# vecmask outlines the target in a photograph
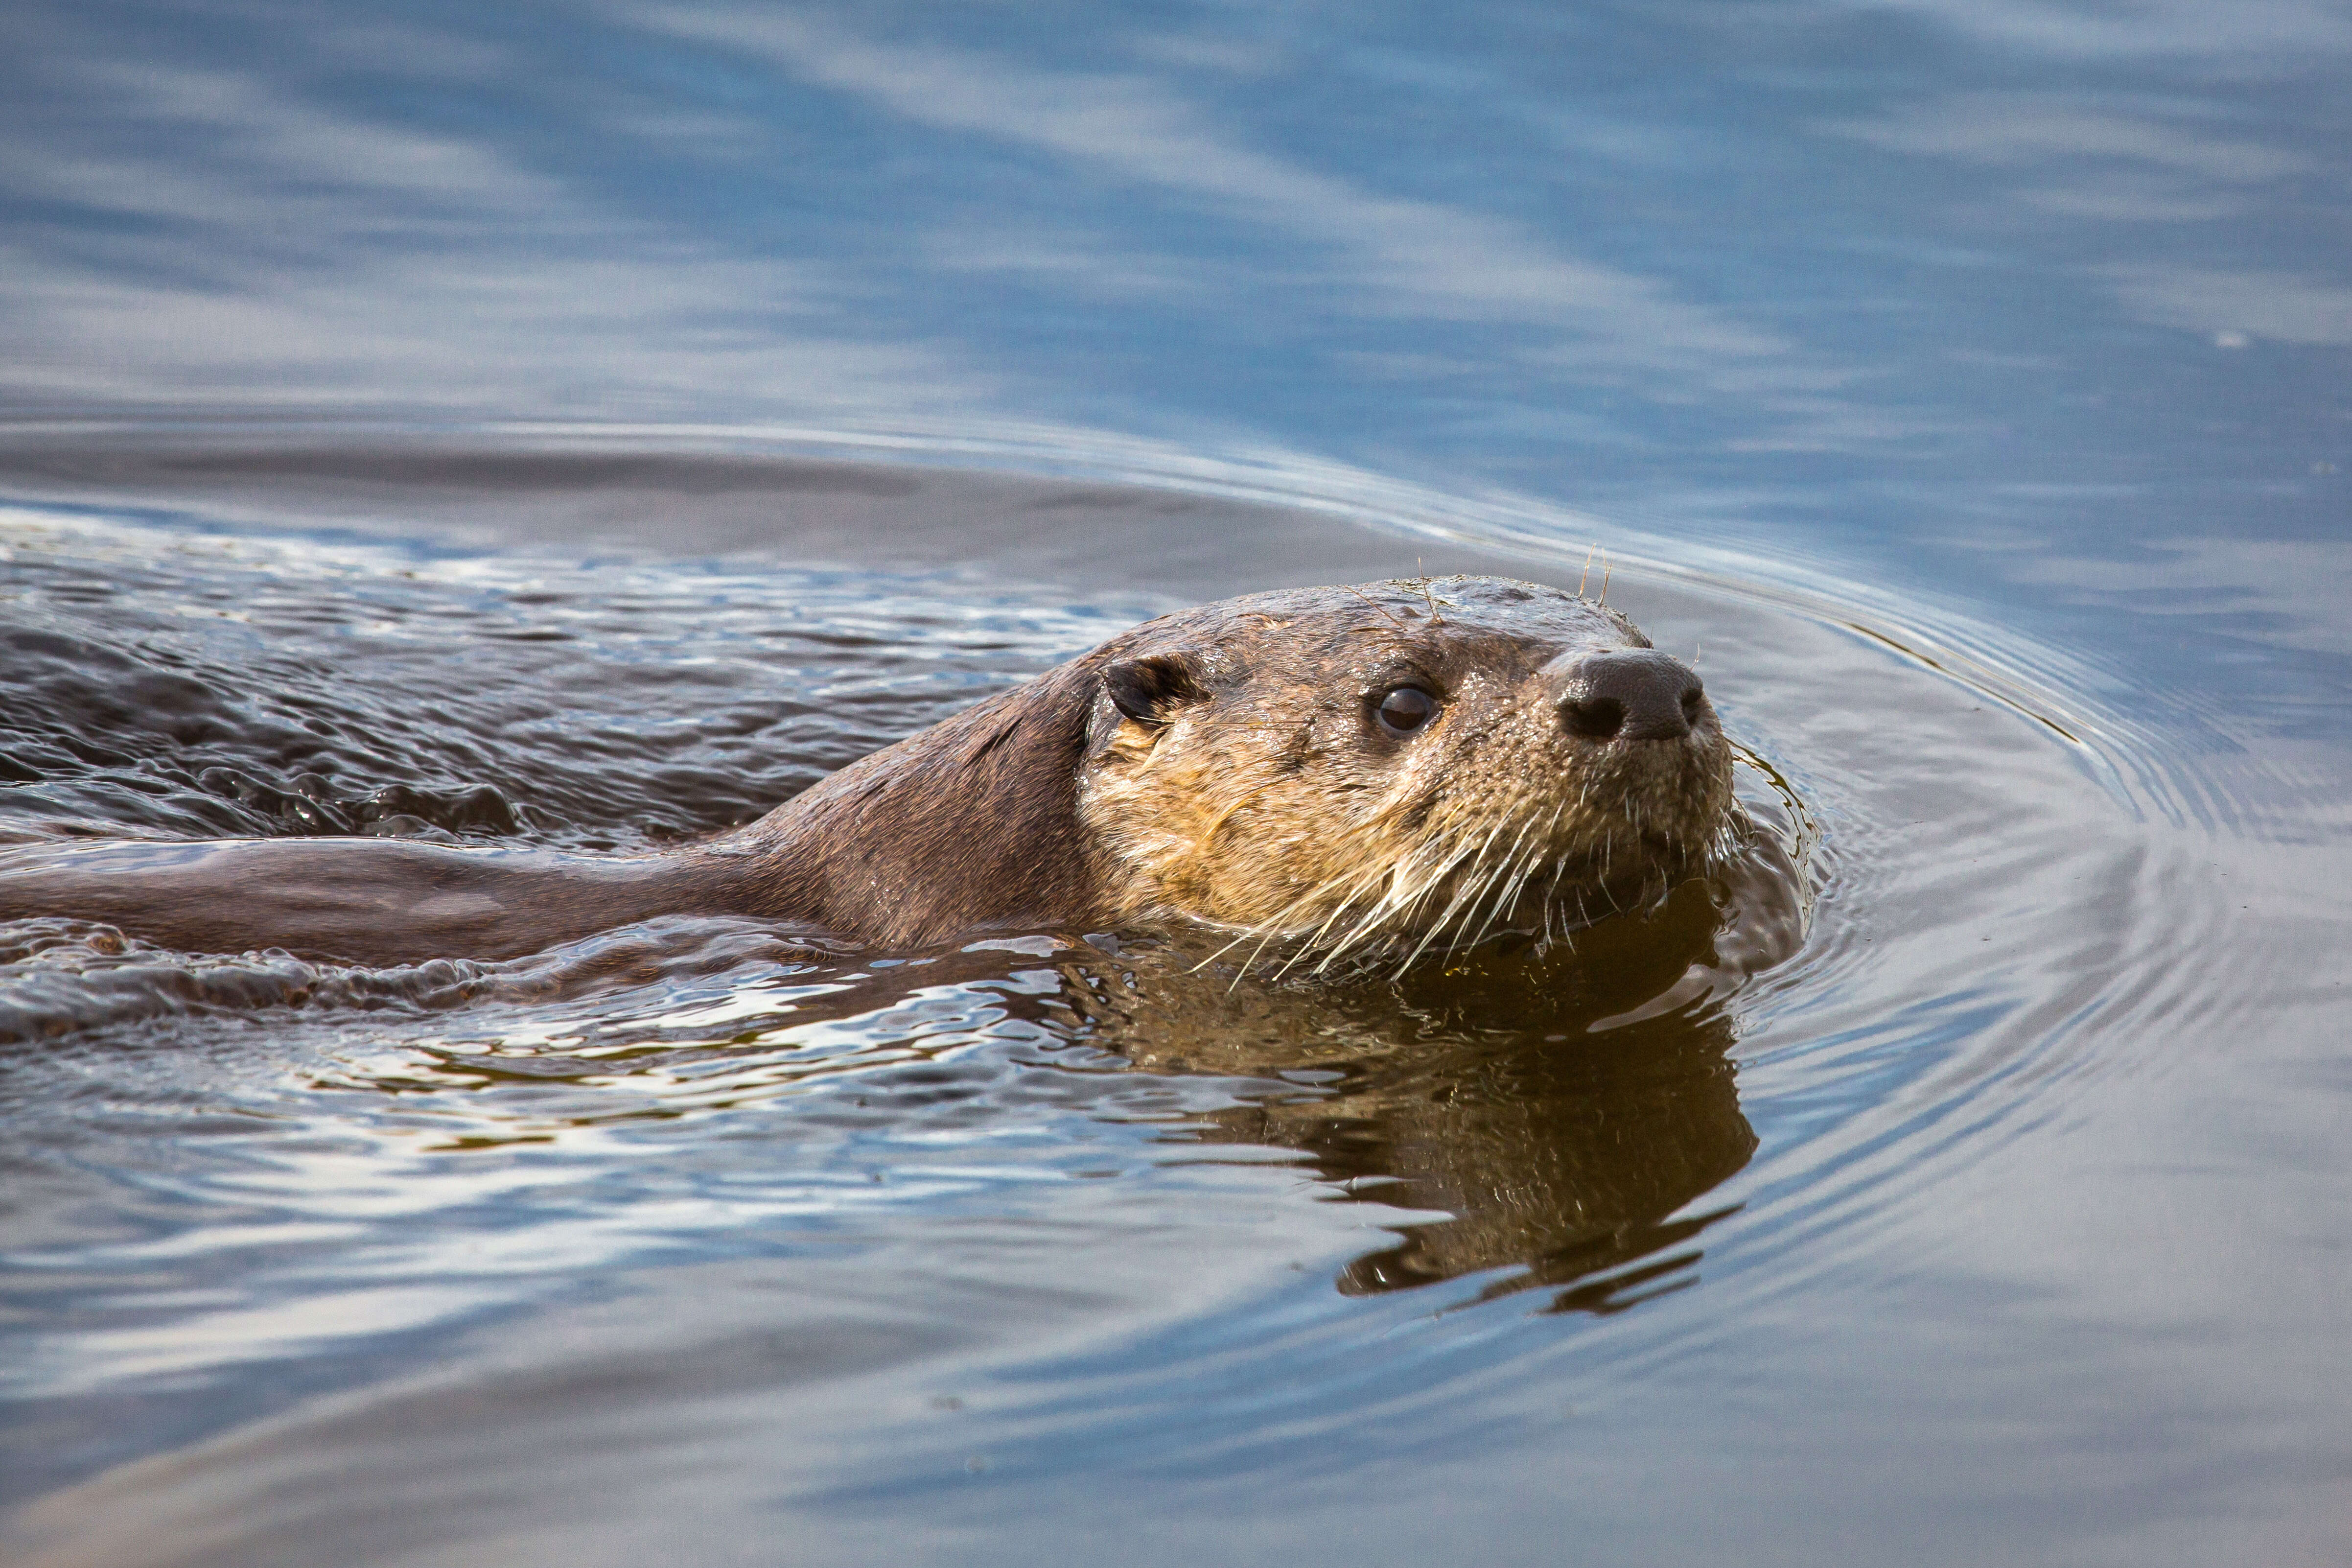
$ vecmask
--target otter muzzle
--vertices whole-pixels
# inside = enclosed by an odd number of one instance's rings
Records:
[[[1561,656],[1539,673],[1564,725],[1573,733],[1593,741],[1673,740],[1688,735],[1703,712],[1704,687],[1696,674],[1678,660],[1656,649],[1623,649]]]

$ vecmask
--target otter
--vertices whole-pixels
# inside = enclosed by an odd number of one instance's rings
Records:
[[[889,949],[916,949],[1005,930],[1095,931],[1193,925],[1294,963],[1398,963],[1519,930],[1547,941],[1617,909],[1657,899],[1727,842],[1733,818],[1729,747],[1699,679],[1613,609],[1557,588],[1492,577],[1451,577],[1272,592],[1162,616],[834,773],[745,828],[661,854],[604,857],[364,838],[98,843],[0,850],[0,918],[69,917],[184,951],[286,950],[306,957],[382,965],[449,957],[501,960],[663,914],[745,915]]]

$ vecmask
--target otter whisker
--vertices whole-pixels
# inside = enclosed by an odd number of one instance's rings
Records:
[[[1520,864],[1520,851],[1532,824],[1525,824],[1509,849],[1494,862],[1462,914],[1458,926],[1465,937],[1458,945],[1467,947],[1481,942],[1522,879],[1515,874]],[[1470,923],[1488,894],[1498,890],[1502,896],[1496,899],[1486,920],[1475,934],[1469,933]]]
[[[1514,857],[1508,867],[1508,874],[1500,879],[1499,892],[1476,932],[1470,937],[1467,945],[1475,946],[1486,941],[1499,920],[1517,903],[1540,857],[1539,851],[1532,856],[1518,854],[1515,846]]]
[[[1244,970],[1257,962],[1269,943],[1285,934],[1286,918],[1293,911],[1350,878],[1360,883],[1381,874],[1381,868],[1374,867],[1367,870],[1342,873],[1309,889],[1267,920],[1241,929],[1233,940],[1194,966],[1196,972],[1256,935],[1259,943],[1244,965]],[[1317,930],[1318,936],[1337,916],[1336,911]],[[1352,900],[1352,893],[1349,900],[1343,900],[1339,909],[1343,910]]]
[[[1465,937],[1461,945],[1473,948],[1486,941],[1503,917],[1517,906],[1525,884],[1524,862],[1516,861],[1499,868],[1491,880],[1491,895],[1484,900],[1485,914],[1473,930],[1466,917],[1464,922]]]
[[[1481,842],[1470,876],[1465,879],[1438,919],[1431,923],[1420,942],[1403,959],[1399,973],[1419,958],[1451,925],[1465,932],[1482,900],[1513,866],[1531,824],[1523,823],[1511,849],[1499,858],[1489,860],[1486,853],[1497,833],[1492,832]],[[1475,941],[1455,945],[1475,945]]]
[[[1284,964],[1283,973],[1319,951],[1323,955],[1311,973],[1323,973],[1340,958],[1369,927],[1375,926],[1388,905],[1388,894],[1373,900],[1370,908],[1355,927],[1341,935],[1338,942],[1327,949],[1318,946],[1325,934],[1356,907],[1356,895],[1378,877],[1368,879],[1360,879],[1356,886],[1307,937],[1298,952]],[[1386,873],[1392,885],[1395,870]]]
[[[1411,865],[1410,860],[1400,864],[1391,875],[1388,892],[1375,903],[1323,958],[1314,972],[1322,973],[1342,959],[1359,942],[1368,938],[1389,915],[1407,916],[1454,871],[1469,850],[1466,847],[1456,848],[1440,866],[1424,877],[1408,896],[1400,901],[1396,893],[1401,876]]]
[[[1484,890],[1487,851],[1506,823],[1497,823],[1480,842],[1471,858],[1472,870],[1432,926],[1430,933],[1414,951],[1414,957],[1453,922],[1457,911],[1467,906],[1475,908],[1475,898]]]
[[[1355,906],[1356,899],[1367,887],[1385,878],[1393,882],[1399,868],[1384,868],[1376,864],[1350,872],[1343,872],[1312,887],[1271,917],[1247,929],[1203,963],[1211,962],[1256,934],[1261,940],[1247,963],[1254,965],[1270,943],[1286,935],[1297,935],[1286,930],[1288,916],[1343,884],[1350,884],[1346,893],[1331,908],[1321,922],[1301,939],[1301,948],[1276,971],[1278,978],[1317,950],[1325,934]],[[1344,951],[1349,939],[1344,937],[1338,951]]]
[[[1400,627],[1409,632],[1411,628],[1408,624],[1360,588],[1351,586],[1347,590],[1353,594]]]

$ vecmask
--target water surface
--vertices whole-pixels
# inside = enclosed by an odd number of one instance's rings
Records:
[[[60,921],[1,929],[1,1489],[13,1550],[48,1562],[1140,1561],[2326,1562],[2347,1551],[2346,770],[2347,22],[2328,6],[1836,5],[919,14],[695,8],[23,8],[6,76],[0,376],[0,835],[11,840],[378,833],[637,851],[745,821],[838,764],[1171,607],[1281,584],[1471,569],[1607,584],[1662,646],[1696,661],[1743,752],[1741,798],[1794,868],[1794,952],[1701,886],[1552,955],[1494,949],[1392,981],[1234,980],[1184,940],[1047,931],[965,952],[866,953],[736,921],[660,921],[515,962],[382,971],[155,950]]]

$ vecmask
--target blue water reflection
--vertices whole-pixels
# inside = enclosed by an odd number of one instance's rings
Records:
[[[163,404],[582,417],[1023,419],[1261,444],[1581,498],[1821,485],[1825,479],[2053,485],[2261,482],[2277,528],[2340,515],[2348,417],[2342,374],[2352,315],[2340,148],[2352,142],[2352,24],[2331,6],[2176,6],[2123,23],[2055,5],[1414,7],[803,9],[616,6],[18,7],[2,212],[11,250],[6,396],[18,410]],[[1832,497],[1822,527],[1866,530],[1865,508]]]

